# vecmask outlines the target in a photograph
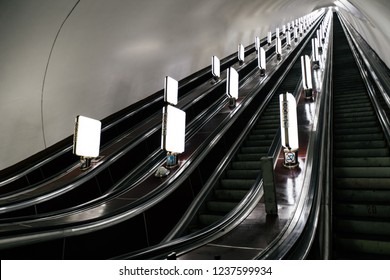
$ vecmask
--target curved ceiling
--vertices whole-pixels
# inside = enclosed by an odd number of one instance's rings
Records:
[[[179,80],[210,64],[212,54],[222,58],[236,51],[239,42],[245,46],[251,44],[256,36],[264,37],[269,30],[274,30],[277,26],[302,16],[318,8],[333,5],[333,1],[285,0],[197,0],[157,0],[135,1],[75,0],[69,1],[37,0],[33,1],[19,0],[13,1],[0,1],[0,34],[2,41],[0,48],[0,91],[1,105],[0,116],[2,120],[0,142],[1,163],[0,170],[25,158],[47,147],[72,134],[76,115],[81,114],[97,119],[101,119],[161,89],[163,85],[163,78],[167,75]],[[390,43],[390,36],[386,30],[389,23],[388,15],[390,10],[386,0],[365,1],[361,0],[339,0],[336,4],[389,66],[390,58],[386,51]]]

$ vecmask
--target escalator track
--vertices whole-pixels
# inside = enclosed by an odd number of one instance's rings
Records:
[[[334,25],[333,101],[333,216],[333,258],[340,259],[377,259],[388,258],[390,253],[390,146],[386,139],[381,125],[358,68],[339,19],[335,16]]]

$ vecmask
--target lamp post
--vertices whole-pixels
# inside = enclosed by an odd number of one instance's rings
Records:
[[[294,97],[291,93],[287,92],[279,95],[280,107],[281,136],[281,140],[283,148],[284,154],[284,160],[283,165],[288,168],[294,168],[299,165],[298,158],[298,148],[299,150],[298,137],[297,115],[296,106],[296,101]]]
[[[73,144],[73,153],[78,156],[80,156],[81,166],[82,171],[91,167],[91,160],[99,156],[100,147],[101,129],[101,121],[79,115],[75,118],[75,126]]]

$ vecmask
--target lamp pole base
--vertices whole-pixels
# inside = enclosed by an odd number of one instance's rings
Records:
[[[167,155],[166,167],[168,168],[172,168],[178,165],[178,154],[168,152]]]
[[[288,150],[289,149],[284,149],[284,159],[283,166],[287,168],[291,169],[295,168],[299,166],[298,157],[298,150],[294,151]]]
[[[92,164],[91,166],[91,161],[92,159],[88,157],[81,157],[80,160],[81,164],[80,169],[82,170],[86,170],[90,168],[91,168]]]

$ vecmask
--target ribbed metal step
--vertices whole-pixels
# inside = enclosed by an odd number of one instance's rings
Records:
[[[335,16],[334,23],[333,90],[334,88],[333,111],[333,203],[332,207],[333,217],[333,258],[362,259],[366,258],[381,259],[390,255],[390,150],[360,74],[340,23],[339,19]]]

